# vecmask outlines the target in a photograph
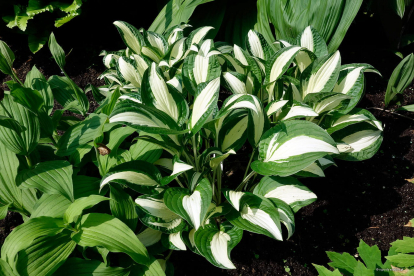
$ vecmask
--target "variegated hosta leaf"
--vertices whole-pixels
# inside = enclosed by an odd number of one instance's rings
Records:
[[[375,68],[368,64],[348,64],[342,66],[339,75],[338,80],[333,89],[333,92],[342,93],[347,95],[351,97],[351,99],[347,106],[344,107],[341,111],[344,115],[350,111],[357,105],[361,98],[364,92],[365,84],[364,72],[374,72],[380,74]]]
[[[221,67],[214,52],[207,52],[210,51],[209,45],[213,45],[210,40],[206,40],[203,44],[198,53],[191,53],[185,58],[182,73],[183,71],[183,81],[185,86],[190,93],[194,95],[197,91],[198,84],[204,83],[210,81],[219,77],[221,73]],[[205,51],[208,53],[204,53],[203,50]]]
[[[220,63],[221,64],[226,67],[227,67],[227,71],[234,71],[240,74],[245,74],[246,72],[246,71],[242,63],[231,55],[229,54],[221,54],[223,55],[219,55],[218,59]]]
[[[204,38],[211,29],[213,29],[213,27],[207,26],[205,27],[201,27],[191,32],[187,39],[188,40],[186,42],[188,50],[193,44],[199,44]]]
[[[234,95],[226,99],[224,103],[222,108],[216,118],[217,118],[215,125],[217,133],[222,127],[225,118],[232,110],[239,109],[247,109],[249,113],[248,138],[250,143],[255,147],[259,142],[268,122],[265,114],[264,109],[260,101],[256,96],[252,95],[241,95]]]
[[[222,152],[225,152],[231,149],[235,151],[239,150],[243,145],[247,139],[248,117],[248,113],[244,110],[234,110],[230,115],[225,118],[223,125],[218,134],[219,147],[220,147]]]
[[[230,91],[234,94],[248,94],[246,86],[246,75],[241,74],[236,72],[223,72],[223,77]]]
[[[139,161],[132,161],[123,163],[120,165],[111,168],[107,174],[102,178],[100,185],[100,189],[111,182],[114,182],[123,185],[125,185],[132,189],[142,193],[152,194],[157,187],[161,185],[161,175],[157,168],[154,165],[147,162],[138,160]]]
[[[175,42],[171,47],[171,49],[167,55],[164,59],[167,59],[168,61],[168,67],[172,67],[177,64],[184,58],[185,58],[186,48],[185,49],[186,45],[185,44],[186,38],[181,38],[181,39]]]
[[[338,79],[341,62],[341,59],[339,51],[337,51],[330,55],[325,56],[315,60],[309,67],[305,69],[301,76],[301,86],[302,98],[304,99],[308,94],[322,92],[331,92],[335,85]]]
[[[161,181],[162,185],[165,185],[169,183],[183,173],[189,170],[193,169],[193,166],[187,164],[180,160],[179,160],[178,156],[174,156],[174,159],[162,158],[158,160],[153,164],[160,166],[165,169],[170,173],[172,173],[168,176],[165,176]]]
[[[254,30],[250,30],[246,38],[246,46],[249,53],[253,56],[259,58],[263,60],[267,60],[274,54],[273,50],[268,44],[263,35]]]
[[[143,38],[140,32],[133,26],[125,22],[121,21],[115,21],[114,24],[117,28],[121,36],[121,37],[124,42],[128,47],[130,49],[135,53],[137,54],[141,54],[141,50],[144,42]]]
[[[317,200],[317,196],[312,192],[298,180],[293,177],[265,176],[254,189],[253,193],[257,195],[263,196],[266,198],[273,198],[281,200],[286,203],[296,212],[301,208],[306,206]]]
[[[302,177],[325,177],[324,171],[318,161],[316,161],[310,165],[299,172],[295,174],[295,176]]]
[[[164,194],[164,201],[167,207],[175,213],[179,215],[187,221],[191,225],[197,230],[203,222],[212,198],[212,190],[211,185],[208,180],[204,177],[196,187],[191,195],[188,189],[182,188],[168,188]]]
[[[341,109],[342,107],[347,105],[347,104],[351,98],[350,96],[341,93],[327,92],[325,93],[315,93],[307,94],[309,95],[305,98],[305,102],[307,102],[311,104],[313,108],[313,109],[316,113],[321,114],[335,110]]]
[[[328,49],[326,43],[317,30],[311,26],[309,26],[305,28],[305,30],[298,36],[297,41],[297,45],[299,45],[306,48],[310,51],[314,53],[318,58],[323,56],[328,55]]]
[[[111,114],[109,121],[111,123],[115,123],[126,124],[130,126],[149,133],[158,134],[180,134],[186,132],[180,131],[178,126],[176,122],[169,116],[165,113],[153,107],[148,106],[134,102],[126,101],[118,102]]]
[[[289,46],[291,47],[284,48],[275,53],[266,63],[266,74],[265,85],[267,85],[267,89],[269,93],[269,101],[273,100],[273,91],[275,86],[275,82],[285,73],[290,66],[295,57],[302,48],[298,46]]]
[[[206,83],[200,84],[197,89],[197,93],[196,93],[191,116],[189,124],[191,132],[194,134],[198,132],[203,126],[207,121],[212,113],[217,104],[220,86],[220,78],[216,78]]]
[[[267,105],[265,111],[266,109],[266,115],[269,116],[273,115],[274,114],[275,114],[277,118],[281,111],[281,109],[290,101],[286,100],[277,100],[272,102]]]
[[[164,36],[170,46],[171,45],[173,44],[177,41],[183,38],[183,30],[188,27],[191,27],[191,25],[187,24],[179,24],[181,25],[176,25],[172,27],[165,31]]]
[[[148,196],[146,195],[138,197],[135,201],[142,211],[139,217],[142,223],[148,227],[152,229],[160,231],[167,234],[174,233],[181,231],[186,227],[186,223],[181,217],[170,210],[166,205],[163,198],[163,194],[158,194],[160,195]]]
[[[211,225],[207,225],[202,228],[198,229],[194,234],[194,243],[199,252],[211,263],[216,266],[225,269],[234,269],[236,268],[230,259],[230,255],[231,251],[240,241],[242,237],[243,231],[239,228],[228,223],[223,223],[225,224],[220,225],[220,230],[215,226]]]
[[[283,240],[281,230],[279,213],[271,201],[262,196],[256,195],[246,192],[238,192],[227,190],[224,193],[228,201],[232,204],[235,209],[226,214],[226,218],[230,221],[230,223],[242,229],[255,233],[262,234],[277,240]]]
[[[361,123],[357,124],[351,125],[333,133],[332,136],[337,143],[343,143],[351,148],[337,156],[335,158],[351,161],[359,161],[368,159],[372,157],[378,150],[381,145],[383,138],[382,130],[375,127],[366,123]]]
[[[131,59],[126,57],[121,57],[118,59],[117,68],[119,73],[122,77],[124,79],[129,82],[136,87],[139,88],[141,87],[142,79],[142,77],[136,68],[137,67],[134,60]]]
[[[182,236],[182,232],[180,230],[180,232],[169,234],[163,234],[161,239],[162,243],[163,246],[169,249],[174,250],[183,250],[185,251],[187,249]]]
[[[287,239],[289,239],[293,234],[295,230],[295,223],[294,212],[292,209],[288,204],[281,200],[274,198],[268,198],[273,204],[277,210],[279,214],[280,221],[284,224],[288,231],[288,235]]]
[[[335,141],[327,134],[327,132],[315,124],[307,121],[287,121],[267,131],[263,136],[259,144],[259,152],[260,160],[254,161],[251,166],[253,170],[263,175],[273,175],[288,176],[294,174],[310,165],[316,160],[328,154],[339,154]]]
[[[152,63],[151,67],[148,73],[144,74],[144,79],[141,93],[143,102],[146,105],[152,106],[164,112],[176,122],[180,125],[188,118],[189,109],[187,103],[181,94],[173,89],[168,87],[161,74],[161,70],[158,69],[156,64]]]
[[[160,35],[154,32],[148,31],[144,31],[143,33],[146,46],[150,46],[149,45],[158,51],[163,58],[167,52],[169,47],[168,43],[163,36]]]
[[[280,120],[285,120],[297,118],[308,117],[317,117],[319,114],[314,111],[311,107],[305,104],[298,102],[294,101],[294,102],[291,107],[290,106],[288,113]]]
[[[336,112],[332,113],[332,115],[327,117],[324,123],[324,127],[330,135],[331,134],[339,130],[351,125],[360,123],[365,122],[377,128],[382,131],[383,130],[382,123],[376,119],[372,113],[367,110],[358,108],[354,108],[352,111],[345,115],[342,114],[342,112]]]

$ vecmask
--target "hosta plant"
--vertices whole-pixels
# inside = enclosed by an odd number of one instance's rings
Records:
[[[139,226],[135,204],[121,184],[100,188],[103,175],[106,180],[118,170],[130,166],[143,169],[142,176],[151,183],[150,177],[161,178],[160,172],[151,164],[161,155],[160,150],[143,142],[133,143],[124,140],[136,131],[131,128],[125,128],[108,123],[108,117],[113,107],[112,102],[81,120],[79,115],[87,115],[89,104],[84,92],[67,76],[52,76],[47,80],[35,66],[28,74],[24,82],[14,74],[13,63],[16,56],[4,42],[0,41],[0,70],[13,78],[6,83],[10,90],[1,93],[0,110],[0,215],[2,220],[9,211],[20,212],[25,223],[16,227],[1,246],[0,275],[84,275],[172,275],[171,267],[163,257],[155,258],[145,247],[135,233]],[[65,53],[52,34],[49,40],[49,47],[55,60],[65,75]],[[80,114],[76,116],[63,116],[64,110]],[[54,99],[62,105],[63,109],[54,109]]]
[[[258,233],[280,241],[293,235],[295,227],[294,215],[299,209],[315,201],[317,196],[300,182],[298,178],[324,176],[324,170],[338,159],[353,161],[365,160],[373,156],[382,142],[382,125],[369,111],[355,107],[364,93],[365,82],[364,72],[377,72],[372,66],[365,64],[342,65],[339,51],[329,54],[326,43],[315,29],[308,27],[296,38],[276,42],[280,51],[274,51],[259,32],[251,30],[246,38],[246,49],[204,39],[211,27],[203,27],[192,31],[188,37],[183,37],[184,24],[177,25],[160,34],[136,28],[118,20],[115,24],[127,48],[123,50],[102,53],[107,70],[102,76],[107,84],[102,88],[91,87],[95,97],[101,104],[101,109],[114,108],[109,116],[109,126],[126,126],[139,132],[137,141],[163,149],[163,154],[145,165],[126,162],[102,173],[101,188],[120,184],[126,190],[130,189],[142,194],[135,199],[139,219],[144,226],[137,235],[150,252],[157,252],[163,248],[174,250],[190,250],[202,256],[218,267],[229,269],[235,268],[230,258],[230,252],[242,238],[243,231]],[[239,183],[231,183],[225,178],[226,162],[234,158],[247,142],[253,148],[244,175]],[[223,88],[232,92],[230,96],[220,92]]]

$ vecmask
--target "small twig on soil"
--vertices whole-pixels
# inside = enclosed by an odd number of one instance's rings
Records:
[[[374,109],[386,112],[392,114],[402,117],[407,119],[412,120],[414,121],[414,119],[404,115],[388,110],[380,108],[374,107],[370,107],[366,109]]]

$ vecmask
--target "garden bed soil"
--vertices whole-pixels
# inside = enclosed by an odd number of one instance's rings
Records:
[[[319,197],[316,202],[300,210],[296,215],[296,231],[290,239],[282,242],[245,231],[242,241],[232,251],[231,258],[237,268],[236,270],[223,270],[215,267],[200,256],[188,251],[184,252],[174,252],[170,259],[175,267],[175,276],[246,275],[268,276],[273,275],[318,275],[312,264],[326,265],[329,261],[324,251],[348,252],[354,256],[361,238],[370,245],[378,245],[384,256],[390,247],[390,243],[405,236],[414,237],[414,228],[405,226],[414,216],[414,185],[406,180],[414,177],[414,115],[410,113],[402,113],[412,119],[403,118],[383,111],[369,108],[384,108],[383,100],[388,80],[367,72],[367,86],[366,93],[359,106],[370,110],[384,125],[384,140],[378,153],[372,159],[361,162],[353,162],[337,161],[337,166],[327,169],[325,178],[306,178],[301,181]],[[70,77],[82,88],[91,83],[97,86],[102,85],[103,81],[96,79],[105,69],[98,54],[102,48],[99,41],[75,48],[68,56],[66,69]],[[53,75],[62,75],[46,47],[35,55],[31,54],[19,36],[8,35],[0,38],[8,43],[15,53],[16,57],[15,67],[19,78],[23,80],[28,71],[35,64],[46,77]],[[379,59],[368,47],[359,51],[352,50],[352,36],[344,41],[342,54],[344,63],[363,62],[370,63],[380,70],[385,76],[389,76],[399,60],[392,55],[382,55]],[[237,156],[238,160],[230,160],[225,169],[230,183],[238,183],[244,172],[244,166],[249,157],[243,153]],[[9,212],[8,216],[0,222],[0,240],[1,244],[12,229],[23,222],[19,214]],[[414,104],[414,86],[410,86],[404,93],[403,104]],[[91,101],[91,112],[97,106],[89,92],[88,97]],[[0,75],[2,82],[10,79],[4,75]],[[72,46],[61,45],[66,50]],[[387,108],[394,109],[396,105]]]

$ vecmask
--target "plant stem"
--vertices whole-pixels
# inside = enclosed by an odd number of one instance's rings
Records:
[[[1,100],[0,103],[1,106],[10,118],[13,118],[11,114],[9,112],[5,107],[2,102]]]
[[[186,158],[187,162],[191,164],[192,166],[196,166],[195,165],[191,158],[190,157],[187,153],[185,149],[184,148],[183,153]]]
[[[213,199],[215,196],[215,192],[216,194],[214,187],[215,189],[215,184],[216,170],[213,170],[212,186],[213,194]]]
[[[178,178],[177,176],[175,179],[179,185],[183,188],[186,188],[184,186]]]
[[[196,171],[200,170],[199,169],[199,167],[197,155],[197,147],[195,135],[192,138],[193,146],[194,160],[195,158]]]
[[[250,180],[250,178],[254,176],[256,173],[257,172],[253,171],[245,178],[244,179],[236,189],[235,191],[241,191],[246,183]]]
[[[414,119],[404,115],[388,110],[380,108],[374,107],[370,107],[366,109],[373,109],[382,111],[392,114],[402,117],[407,119],[412,120],[414,121]]]
[[[222,176],[222,172],[221,163],[218,167],[217,182],[217,204],[220,204],[221,202],[221,192]]]
[[[12,68],[12,77],[13,77],[15,81],[19,82],[21,86],[25,86],[24,85],[21,81],[17,76],[13,70]]]
[[[245,179],[249,170],[250,166],[251,163],[254,156],[255,152],[256,149],[254,148],[251,155],[250,159],[246,168],[245,173],[243,177],[243,179]]]
[[[28,165],[30,170],[31,169],[33,168],[33,165],[29,155],[26,155],[25,157]]]
[[[168,260],[171,256],[174,250],[170,250],[170,252],[169,253],[165,259],[167,262]]]

